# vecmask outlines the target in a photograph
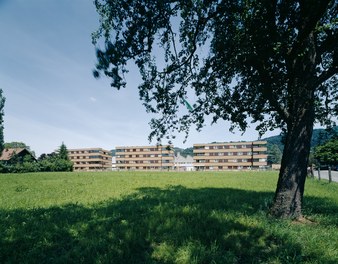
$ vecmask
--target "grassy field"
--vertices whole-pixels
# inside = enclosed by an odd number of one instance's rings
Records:
[[[304,206],[304,213],[309,221],[305,223],[273,219],[266,214],[274,192],[277,180],[277,173],[270,172],[178,173],[154,172],[112,172],[108,173],[46,173],[24,174],[0,174],[0,263],[252,263],[338,263],[338,184],[307,179]]]

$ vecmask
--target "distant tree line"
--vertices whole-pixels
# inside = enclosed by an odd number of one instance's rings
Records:
[[[267,141],[268,157],[268,163],[271,164],[280,164],[284,147],[285,136],[283,134],[279,135],[270,137],[263,139]],[[338,127],[333,127],[329,129],[314,129],[313,134],[311,140],[311,151],[310,162],[314,161],[313,160],[313,154],[316,147],[323,145],[327,142],[337,137],[338,135]]]
[[[314,150],[313,155],[313,159],[316,166],[318,170],[318,177],[320,180],[320,170],[321,168],[328,169],[329,182],[332,182],[332,176],[331,171],[332,169],[337,170],[338,170],[338,137],[336,136],[335,136],[324,144],[316,147]]]
[[[184,157],[186,158],[188,156],[193,156],[193,147],[191,147],[184,149],[176,147],[174,149],[174,153],[176,157],[179,154]]]
[[[73,171],[73,164],[68,157],[68,153],[66,145],[63,142],[57,151],[49,154],[41,154],[39,158],[35,159],[35,153],[30,151],[30,147],[24,143],[20,142],[13,142],[9,143],[4,143],[4,150],[11,148],[23,148],[28,150],[30,154],[20,155],[14,155],[10,160],[6,161],[0,161],[0,173],[16,173],[39,172]]]

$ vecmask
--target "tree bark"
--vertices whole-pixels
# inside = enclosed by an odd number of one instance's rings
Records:
[[[273,204],[271,208],[271,214],[280,218],[300,218],[302,215],[302,204],[305,182],[307,174],[307,169],[311,143],[311,139],[313,130],[314,112],[311,106],[310,109],[303,109],[302,114],[297,118],[293,118],[292,125],[288,125],[287,136],[278,181]]]
[[[331,169],[331,165],[329,165],[328,170],[329,183],[333,182],[332,181],[332,176]]]

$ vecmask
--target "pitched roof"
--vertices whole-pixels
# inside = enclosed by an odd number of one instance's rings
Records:
[[[8,148],[4,149],[0,158],[0,160],[2,160],[6,161],[10,160],[13,156],[18,154],[25,150],[28,151],[24,148]]]

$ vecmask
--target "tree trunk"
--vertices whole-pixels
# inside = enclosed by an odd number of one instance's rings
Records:
[[[317,170],[318,172],[318,176],[319,182],[321,180],[320,167],[320,165],[319,165]]]
[[[317,81],[316,70],[316,65],[317,57],[315,45],[315,38],[312,31],[297,49],[298,55],[288,57],[288,74],[289,80],[287,84],[288,88],[288,99],[285,106],[287,110],[288,114],[285,119],[287,130],[286,140],[282,159],[280,172],[271,212],[275,217],[286,218],[298,218],[302,217],[302,203],[303,197],[311,144],[311,139],[313,131],[313,126],[315,118],[315,91],[317,87],[314,85]]]
[[[293,124],[288,126],[286,142],[284,150],[278,182],[276,190],[273,204],[271,208],[271,214],[280,218],[298,218],[302,216],[302,202],[305,182],[307,174],[307,169],[310,150],[311,140],[313,129],[313,111],[308,111],[304,110],[302,115],[298,118],[294,118]]]
[[[310,170],[311,178],[314,179],[314,173],[313,164],[310,165]]]
[[[329,183],[333,182],[332,181],[332,176],[331,169],[331,165],[329,165],[328,170]]]

